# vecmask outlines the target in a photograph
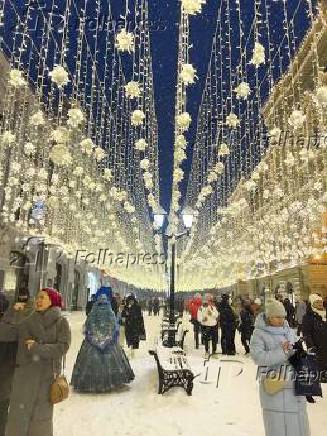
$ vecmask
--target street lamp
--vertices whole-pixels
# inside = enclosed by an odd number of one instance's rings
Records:
[[[175,242],[184,236],[189,234],[193,221],[193,212],[190,208],[186,208],[181,212],[184,227],[186,228],[186,231],[179,234],[170,234],[162,233],[163,238],[171,241],[171,255],[170,276],[169,299],[169,319],[168,342],[168,347],[171,348],[175,345],[175,270],[176,248]],[[155,224],[158,229],[162,228],[166,217],[166,213],[163,209],[154,215],[154,220]]]

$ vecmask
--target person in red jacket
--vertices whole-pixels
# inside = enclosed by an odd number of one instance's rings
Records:
[[[191,321],[193,325],[194,332],[194,336],[196,348],[197,350],[199,347],[199,335],[201,327],[197,317],[199,308],[200,308],[202,304],[202,300],[201,296],[198,292],[190,302],[189,305],[189,312],[191,316]]]

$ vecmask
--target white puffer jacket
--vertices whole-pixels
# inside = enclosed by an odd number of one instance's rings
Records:
[[[202,306],[199,308],[197,317],[200,324],[204,326],[211,327],[216,326],[218,321],[219,315],[217,310],[215,306],[211,305],[207,305],[209,306]]]

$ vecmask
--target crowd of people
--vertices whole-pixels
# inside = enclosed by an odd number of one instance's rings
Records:
[[[294,306],[288,298],[283,299],[277,294],[274,300],[262,305],[260,300],[240,299],[238,307],[228,294],[224,294],[218,299],[208,293],[203,297],[198,293],[185,302],[180,298],[175,309],[181,314],[186,309],[193,325],[195,348],[205,347],[205,357],[217,355],[220,334],[221,354],[226,355],[236,355],[235,336],[238,330],[246,355],[250,355],[259,367],[260,397],[266,436],[310,436],[306,406],[306,401],[315,402],[313,396],[296,392],[293,379],[288,376],[280,383],[272,383],[267,374],[272,370],[279,374],[283,366],[295,363],[305,352],[315,357],[320,376],[319,382],[327,384],[327,338],[326,303],[319,294],[310,294],[308,301],[300,300]],[[33,301],[25,288],[20,291],[15,303],[10,305],[4,294],[0,293],[0,436],[53,436],[53,404],[49,393],[63,369],[65,357],[71,342],[70,328],[66,316],[62,313],[63,305],[60,293],[55,288],[42,288]],[[108,287],[101,287],[91,298],[86,307],[86,319],[84,327],[84,338],[74,365],[71,383],[76,391],[82,393],[103,393],[132,382],[135,376],[130,361],[146,336],[142,309],[134,293],[123,298]],[[158,315],[162,302],[156,297],[148,299],[148,315]],[[301,344],[306,344],[306,352]]]

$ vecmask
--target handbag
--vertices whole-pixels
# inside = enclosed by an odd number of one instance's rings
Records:
[[[280,392],[285,388],[286,382],[287,381],[276,378],[265,378],[263,382],[263,386],[266,393],[270,395],[274,395]]]
[[[315,354],[305,353],[307,354],[299,356],[294,367],[296,374],[294,387],[296,396],[322,397],[322,392],[319,367],[316,356]]]
[[[62,373],[56,376],[50,387],[50,400],[51,404],[56,404],[61,402],[67,399],[69,395],[69,385],[65,375],[65,356],[62,361]]]

